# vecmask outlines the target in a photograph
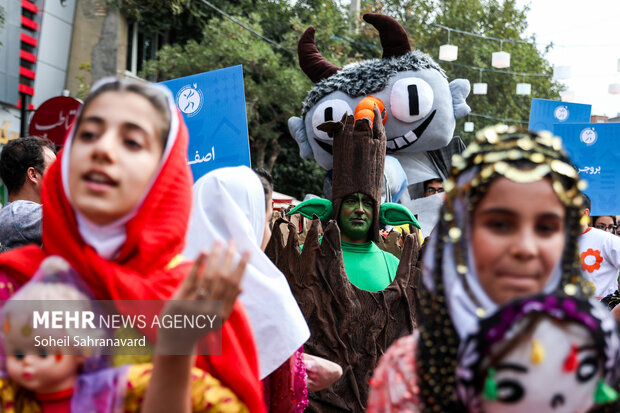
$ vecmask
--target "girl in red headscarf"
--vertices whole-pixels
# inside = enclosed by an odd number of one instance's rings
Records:
[[[186,158],[188,134],[181,116],[176,109],[170,92],[159,86],[107,78],[96,85],[88,97],[57,161],[48,170],[42,187],[43,219],[43,247],[30,245],[0,255],[0,272],[5,278],[3,295],[7,296],[30,279],[46,256],[55,255],[63,257],[86,281],[99,300],[149,300],[170,299],[192,265],[181,257],[191,207],[192,181]],[[197,365],[210,372],[233,390],[252,412],[264,412],[258,373],[258,364],[253,336],[242,306],[237,301],[229,318],[222,328],[222,355],[198,357]]]

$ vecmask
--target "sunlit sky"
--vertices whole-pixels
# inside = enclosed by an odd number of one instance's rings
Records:
[[[592,104],[592,115],[603,115],[614,117],[620,115],[620,94],[613,95],[608,92],[609,83],[620,83],[619,61],[620,57],[620,0],[518,0],[518,4],[522,6],[529,4],[531,9],[528,13],[529,33],[535,33],[540,49],[551,42],[556,46],[544,56],[555,66],[571,66],[571,77],[561,81],[568,87],[568,91],[574,92],[573,102]]]

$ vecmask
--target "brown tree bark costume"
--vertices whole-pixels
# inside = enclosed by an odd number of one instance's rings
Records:
[[[411,333],[414,326],[415,302],[419,271],[417,267],[420,245],[417,236],[406,235],[395,280],[385,289],[379,292],[371,292],[360,289],[351,284],[345,272],[339,229],[334,219],[326,225],[322,240],[319,242],[320,226],[319,218],[315,218],[305,240],[304,249],[300,254],[296,226],[283,219],[276,221],[271,239],[266,252],[286,276],[311,330],[311,337],[304,347],[307,353],[326,358],[343,366],[343,376],[328,389],[310,395],[309,412],[364,412],[368,394],[368,383],[380,358],[391,343],[401,336]],[[350,193],[360,192],[371,196],[376,203],[371,239],[378,240],[378,200],[380,196],[385,150],[385,137],[379,116],[373,131],[367,119],[354,121],[352,115],[339,123],[331,123],[325,127],[334,133],[334,217],[338,216],[342,198]],[[288,239],[284,242],[281,227],[284,223],[288,225]]]

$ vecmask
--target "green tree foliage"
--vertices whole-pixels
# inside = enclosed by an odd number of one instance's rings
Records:
[[[325,58],[340,66],[364,59],[381,57],[378,34],[372,26],[349,16],[347,0],[299,0],[294,2],[273,0],[208,0],[209,4],[218,8],[248,28],[278,43],[281,47],[275,46],[227,18],[201,0],[124,0],[122,7],[126,14],[152,30],[166,33],[171,44],[161,49],[156,60],[147,64],[144,75],[160,81],[238,64],[243,64],[249,131],[253,165],[273,171],[277,190],[299,197],[307,193],[321,194],[322,182],[325,172],[313,161],[301,161],[297,145],[288,133],[287,119],[300,113],[301,103],[312,86],[297,64],[297,42],[302,32],[310,25],[315,25],[317,46]],[[535,38],[525,38],[527,8],[519,10],[515,0],[385,0],[381,2],[362,0],[361,13],[378,12],[390,15],[402,23],[409,35],[412,45],[438,59],[439,46],[448,42],[448,32],[431,23],[488,36],[506,39],[521,39],[534,42]],[[481,79],[488,84],[488,95],[470,95],[468,100],[473,112],[501,118],[528,120],[531,96],[520,96],[515,93],[516,83],[525,81],[532,84],[532,96],[557,100],[561,87],[549,77],[527,77],[484,71]],[[491,53],[500,49],[499,42],[452,32],[449,43],[459,46],[459,58],[454,64],[437,60],[451,79],[466,78],[473,84],[479,81],[480,72],[461,65],[490,68]],[[511,67],[504,70],[551,75],[552,69],[542,53],[529,44],[503,42],[502,48],[511,54]],[[463,124],[467,119],[457,121],[456,132],[468,142],[474,135],[463,132]],[[496,121],[472,116],[477,130]]]
[[[297,145],[290,136],[287,125],[288,118],[299,114],[301,103],[312,85],[297,65],[296,47],[301,31],[311,24],[343,27],[335,32],[343,35],[347,28],[346,13],[339,7],[328,1],[321,6],[314,2],[320,12],[315,14],[313,21],[303,22],[312,6],[300,1],[295,6],[272,1],[240,2],[234,5],[221,5],[229,14],[231,9],[238,12],[253,11],[244,17],[240,15],[232,16],[238,23],[277,42],[283,47],[274,46],[235,22],[218,14],[203,24],[200,34],[187,41],[165,46],[158,53],[157,59],[148,63],[143,74],[158,81],[170,79],[239,64],[243,65],[247,116],[253,166],[265,168],[274,174],[276,190],[300,197],[309,192],[321,194],[324,171],[313,161],[304,161],[300,159]],[[325,42],[325,48],[333,50],[328,56],[337,62],[341,61],[349,46],[331,39],[332,32],[327,31],[320,37],[319,42]],[[145,6],[145,2],[139,2],[133,11],[135,19],[143,19],[151,11],[138,9]],[[178,15],[183,15],[188,10],[182,9]]]
[[[375,2],[363,2],[366,11],[380,12],[396,16],[408,32],[412,46],[432,55],[446,71],[449,80],[460,78],[469,79],[471,84],[481,81],[488,84],[488,95],[475,95],[471,93],[467,100],[473,113],[489,115],[498,118],[528,121],[531,98],[558,99],[563,86],[551,79],[553,69],[542,53],[532,44],[536,42],[535,36],[526,37],[528,7],[520,9],[514,0],[450,0],[416,1],[387,0],[378,6]],[[522,40],[530,43],[499,42],[452,31],[450,35],[450,43],[459,46],[458,60],[452,63],[438,60],[439,46],[448,43],[448,31],[435,25],[447,27],[500,39]],[[492,53],[501,49],[511,54],[511,67],[502,70],[510,72],[544,74],[548,76],[522,76],[511,74],[471,69],[462,65],[498,70],[491,67]],[[476,131],[499,122],[495,120],[472,116],[457,121],[456,133],[468,142],[474,138],[475,133],[463,132],[463,123],[468,120],[474,122]],[[533,89],[530,96],[516,94],[516,83],[530,83]],[[378,34],[364,29],[358,40],[378,43]]]

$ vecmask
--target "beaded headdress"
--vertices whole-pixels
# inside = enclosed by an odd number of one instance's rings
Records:
[[[582,285],[578,258],[577,239],[580,233],[581,193],[585,186],[584,182],[579,180],[578,171],[563,150],[561,140],[546,132],[534,133],[502,125],[483,129],[474,141],[462,154],[453,156],[451,173],[444,185],[446,198],[440,214],[440,219],[428,245],[424,259],[423,286],[420,291],[419,310],[420,339],[416,361],[421,383],[420,389],[425,412],[446,412],[459,410],[454,397],[456,360],[460,340],[465,335],[463,323],[454,323],[452,314],[457,303],[451,302],[450,294],[459,288],[462,293],[461,299],[466,302],[472,315],[469,324],[486,315],[488,310],[496,307],[495,303],[484,302],[472,290],[478,285],[477,276],[469,258],[469,224],[474,208],[488,190],[489,185],[496,177],[504,177],[519,183],[535,182],[545,178],[550,179],[554,191],[566,209],[566,232],[565,245],[560,264],[554,271],[544,292],[548,293],[558,291],[569,296],[590,294]],[[451,288],[446,290],[446,278]]]

